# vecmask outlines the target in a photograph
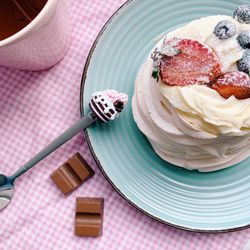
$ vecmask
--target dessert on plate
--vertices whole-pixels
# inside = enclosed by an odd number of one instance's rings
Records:
[[[235,11],[232,16],[220,15],[204,17],[194,21],[165,35],[157,43],[146,61],[139,70],[135,84],[135,89],[132,104],[134,118],[140,130],[146,135],[154,150],[162,159],[190,170],[197,170],[207,172],[222,169],[234,165],[250,156],[250,81],[249,77],[250,63],[250,5],[241,5]]]

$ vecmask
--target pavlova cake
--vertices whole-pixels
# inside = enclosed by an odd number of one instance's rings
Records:
[[[213,171],[231,166],[247,158],[250,154],[250,81],[249,77],[250,63],[250,5],[242,5],[237,8],[232,16],[221,15],[204,17],[194,21],[165,35],[156,45],[139,71],[135,84],[135,90],[132,103],[134,118],[139,128],[147,137],[156,153],[166,161],[190,170]]]

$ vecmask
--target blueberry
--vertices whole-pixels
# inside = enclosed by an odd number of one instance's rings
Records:
[[[244,49],[250,48],[250,30],[248,31],[244,31],[239,34],[237,38],[237,40],[240,46]]]
[[[240,5],[235,11],[233,14],[233,17],[241,23],[248,23],[246,24],[250,23],[250,5]]]
[[[214,33],[218,38],[222,40],[227,39],[235,35],[236,31],[236,25],[233,23],[227,20],[222,20],[224,21],[221,21],[215,26]]]
[[[246,50],[243,55],[241,59],[237,62],[237,64],[239,71],[242,71],[248,74],[250,73],[249,71],[250,69],[250,50]]]

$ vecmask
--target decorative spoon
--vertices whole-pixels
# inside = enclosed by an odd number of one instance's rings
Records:
[[[105,90],[94,93],[89,104],[91,111],[63,133],[59,136],[36,155],[23,166],[19,169],[11,176],[7,176],[0,174],[0,210],[4,209],[10,202],[13,196],[14,186],[15,180],[21,176],[54,151],[74,136],[79,132],[88,127],[94,123],[98,120],[106,123],[111,120],[114,120],[117,116],[123,109],[128,99],[127,95],[123,93],[120,93],[114,90]]]

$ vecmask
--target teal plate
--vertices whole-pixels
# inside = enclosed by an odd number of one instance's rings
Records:
[[[194,231],[204,231],[215,232],[230,231],[247,227],[250,223],[250,159],[227,169],[210,173],[200,173],[196,171],[188,171],[161,160],[154,152],[146,138],[138,129],[132,115],[131,101],[134,88],[134,83],[138,70],[155,44],[155,38],[194,19],[204,16],[218,14],[224,14],[231,15],[239,4],[245,4],[249,1],[206,0],[187,0],[183,1],[169,0],[133,0],[125,3],[111,18],[106,24],[95,41],[88,58],[83,74],[81,96],[81,107],[82,115],[89,110],[88,103],[93,92],[109,88],[128,93],[130,100],[124,111],[116,121],[105,124],[99,123],[88,129],[86,133],[88,142],[94,156],[102,172],[115,189],[131,204],[147,215],[166,224],[183,229]]]

